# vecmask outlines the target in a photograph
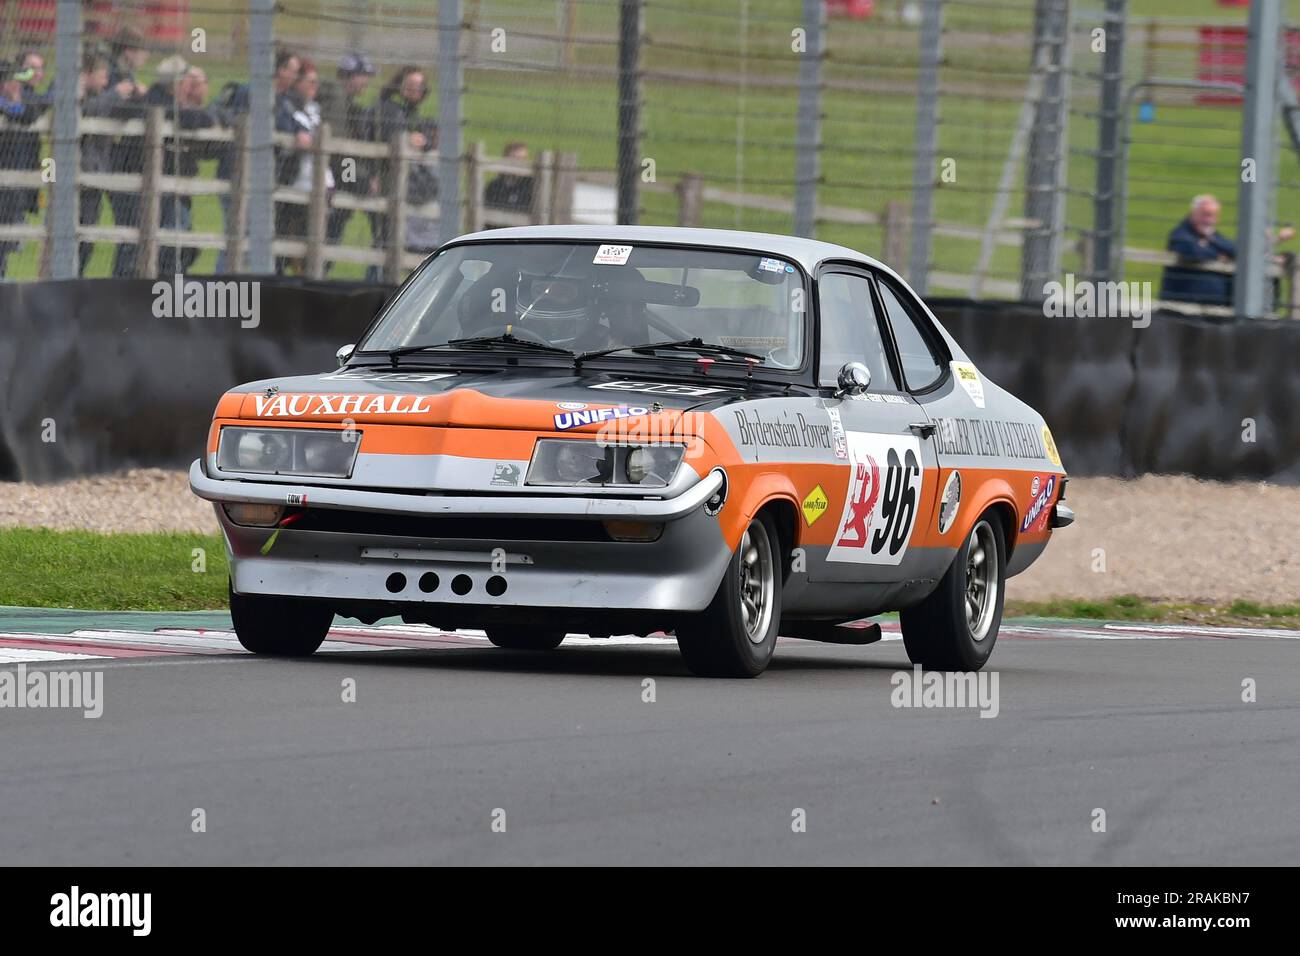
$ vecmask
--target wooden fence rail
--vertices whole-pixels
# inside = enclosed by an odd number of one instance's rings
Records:
[[[140,249],[135,262],[138,277],[157,278],[159,247],[222,250],[236,272],[248,247],[249,150],[246,124],[197,130],[177,129],[163,109],[157,107],[141,119],[80,118],[81,134],[142,140],[143,163],[141,173],[80,172],[79,187],[140,195],[140,226],[78,224],[77,241],[136,244]],[[322,279],[331,261],[379,267],[385,280],[396,284],[428,254],[405,248],[406,225],[413,216],[437,219],[443,214],[438,201],[415,205],[405,200],[410,166],[417,159],[403,133],[384,143],[337,137],[323,124],[305,153],[313,159],[310,190],[279,186],[272,192],[274,203],[307,206],[305,236],[274,236],[273,255],[301,261],[305,276]],[[579,171],[576,154],[543,150],[530,162],[486,157],[482,142],[475,142],[463,158],[467,187],[458,217],[463,232],[506,226],[573,221],[578,185],[611,191],[616,180],[613,171]],[[707,184],[702,174],[685,173],[674,183],[642,183],[645,191],[676,196],[678,226],[698,226],[703,219],[706,203],[793,217],[794,201],[780,196],[746,193]],[[832,205],[818,205],[816,222],[881,229],[880,253],[886,262],[904,261],[910,223],[905,204],[892,200],[880,211]],[[163,174],[163,162],[168,140],[229,144],[234,156],[229,180]],[[162,198],[168,195],[230,197],[225,233],[184,231],[160,226]],[[327,187],[326,171],[334,157],[390,162],[392,177],[388,196],[369,196]],[[329,212],[335,209],[387,216],[390,241],[387,248],[362,248],[328,242]],[[487,185],[493,175],[523,176],[532,180],[532,200],[528,211],[495,208],[486,204]],[[1269,270],[1289,283],[1284,307],[1291,316],[1300,318],[1300,266],[1290,253]],[[51,242],[49,216],[44,226],[23,223],[0,225],[0,240]],[[1186,264],[1167,251],[1125,246],[1126,262],[1165,266]],[[3,187],[40,189],[48,185],[42,170],[5,170]],[[982,228],[962,223],[935,222],[933,235],[964,240],[981,240]],[[1030,220],[1008,219],[993,238],[996,245],[1018,247]],[[966,291],[972,275],[933,270],[929,280],[934,288]],[[1019,298],[1019,282],[980,276],[982,289],[1001,298]],[[1157,303],[1192,314],[1232,314],[1230,309],[1185,303]],[[293,135],[276,132],[274,142],[279,151],[298,151]],[[26,129],[48,134],[51,120],[48,114]],[[1234,273],[1232,263],[1211,263],[1201,267],[1211,271]],[[1079,249],[1086,264],[1088,251],[1086,238]],[[437,154],[430,152],[424,162],[437,162]]]

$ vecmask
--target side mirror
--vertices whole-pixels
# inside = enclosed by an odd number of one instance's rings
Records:
[[[836,398],[858,395],[867,392],[871,381],[871,373],[867,366],[860,362],[848,362],[839,371],[837,379],[837,387],[834,394]]]
[[[355,349],[355,344],[349,344],[339,348],[336,352],[336,359],[339,367],[343,367],[350,359]]]

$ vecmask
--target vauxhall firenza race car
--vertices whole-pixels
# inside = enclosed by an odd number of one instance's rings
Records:
[[[336,613],[371,623],[388,615],[445,628],[483,628],[494,645],[514,649],[553,650],[568,633],[674,633],[688,668],[700,675],[757,676],[770,662],[778,635],[841,643],[870,643],[880,628],[839,625],[898,609],[909,658],[930,669],[979,669],[988,660],[1000,626],[1006,578],[1027,568],[1073,514],[1062,502],[1067,481],[1051,433],[1038,413],[985,378],[907,285],[883,264],[844,247],[789,237],[699,229],[558,226],[503,229],[462,237],[424,261],[353,346],[340,348],[337,371],[257,382],[231,390],[217,404],[205,456],[190,468],[191,489],[214,504],[230,554],[232,621],[243,646],[262,655],[306,655],[320,646]]]

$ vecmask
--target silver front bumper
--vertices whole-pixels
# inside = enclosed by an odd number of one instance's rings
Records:
[[[501,608],[544,608],[679,611],[702,611],[710,602],[731,556],[716,517],[706,514],[703,505],[724,484],[722,474],[712,473],[675,498],[655,499],[505,495],[461,496],[402,494],[354,489],[211,479],[196,461],[190,471],[191,488],[199,496],[214,503],[226,538],[235,592],[316,598],[348,602],[416,603]],[[287,496],[306,495],[305,507],[416,517],[546,518],[664,522],[662,537],[652,542],[465,538],[282,529],[267,554],[261,553],[273,529],[244,527],[230,522],[220,504],[227,501],[286,505]],[[438,587],[426,592],[419,584],[432,571]],[[499,589],[504,581],[504,592],[492,594],[488,583]],[[398,575],[402,586],[392,589]]]
[[[483,495],[406,494],[349,488],[209,478],[204,472],[201,461],[193,461],[189,475],[190,488],[197,496],[213,502],[240,502],[285,505],[306,503],[308,507],[429,516],[433,515],[538,516],[557,518],[673,521],[698,509],[721,488],[725,478],[715,470],[677,497],[658,499],[536,494],[528,495]]]

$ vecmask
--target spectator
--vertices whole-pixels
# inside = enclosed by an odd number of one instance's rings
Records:
[[[531,211],[533,183],[532,176],[503,173],[492,180],[485,189],[484,202],[487,207],[514,212],[527,213]],[[512,142],[507,144],[503,152],[503,158],[525,163],[530,159],[527,145],[521,142]]]
[[[293,167],[293,178],[288,182],[294,189],[311,192],[315,161],[311,150],[322,121],[320,105],[316,99],[320,84],[318,71],[310,61],[303,60],[297,81],[281,102],[284,115],[277,115],[276,128],[294,135],[297,154]],[[305,238],[307,231],[308,206],[296,203],[284,203],[277,206],[276,231],[278,235],[293,238]],[[327,194],[332,193],[334,182],[332,169],[326,168],[324,175]],[[276,271],[283,273],[286,269],[287,261],[279,260]],[[303,270],[300,262],[296,264],[299,272]]]
[[[112,64],[110,69],[109,86],[113,96],[107,110],[110,117],[121,120],[144,119],[150,105],[157,105],[157,85],[147,90],[135,77],[149,57],[138,31],[128,27],[118,32],[111,43]],[[110,150],[110,173],[141,173],[143,166],[143,146],[140,137],[124,136],[115,139]],[[138,228],[140,224],[140,199],[137,191],[119,192],[109,191],[108,197],[115,224],[124,227]],[[114,253],[112,276],[120,278],[135,276],[137,247],[135,243],[119,242]]]
[[[1160,298],[1168,300],[1184,301],[1202,305],[1231,306],[1233,297],[1233,274],[1203,269],[1204,264],[1234,262],[1237,255],[1235,243],[1217,231],[1221,205],[1213,195],[1201,194],[1192,199],[1189,214],[1168,234],[1167,249],[1178,257],[1180,265],[1166,266],[1163,271]],[[1277,239],[1283,241],[1296,235],[1289,225],[1278,232]]]
[[[428,94],[424,73],[419,67],[408,65],[401,68],[381,91],[373,113],[370,138],[378,142],[389,143],[398,132],[406,134],[409,148],[421,152],[427,147],[427,138],[418,128],[418,109]],[[391,193],[394,176],[391,161],[381,161],[376,164],[369,186],[370,196],[387,196]],[[387,249],[392,241],[388,217],[381,213],[371,213],[372,248]],[[380,270],[372,265],[367,271],[367,278],[372,281],[378,281]]]
[[[364,54],[356,53],[343,57],[337,68],[335,81],[323,83],[318,95],[323,122],[328,123],[333,136],[356,140],[368,140],[371,113],[359,102],[377,72],[373,64]],[[364,196],[368,188],[370,163],[352,156],[352,165],[345,165],[346,154],[336,154],[330,159],[336,187],[341,192]],[[338,243],[352,214],[350,209],[331,209],[327,225],[327,239],[330,244]]]
[[[248,84],[231,81],[224,85],[210,107],[218,122],[227,129],[232,129],[240,122],[240,118],[248,114],[250,106],[250,89]],[[237,158],[232,145],[218,144],[216,178],[230,183]],[[222,234],[230,235],[231,194],[225,193],[218,196],[222,219]],[[229,264],[226,258],[226,250],[224,246],[218,253],[215,272],[222,274],[227,272]]]
[[[144,97],[146,90],[137,80],[137,76],[148,60],[149,53],[144,43],[142,34],[134,27],[124,27],[115,34],[110,44],[110,53],[111,65],[108,85],[115,88],[125,81],[129,81],[133,86],[136,97]]]
[[[419,206],[435,201],[438,196],[438,157],[436,152],[438,137],[436,124],[428,123],[416,131],[425,142],[408,168],[407,194],[406,199],[411,206]],[[404,246],[409,251],[424,253],[432,252],[439,244],[439,217],[408,213]]]
[[[215,112],[207,106],[208,82],[205,72],[196,66],[186,66],[175,75],[168,111],[182,131],[212,128],[219,124]],[[216,144],[177,137],[164,143],[163,168],[164,176],[197,177],[199,161],[217,156]],[[160,227],[188,232],[192,230],[192,196],[164,193],[161,199]],[[187,271],[198,256],[198,248],[180,247],[163,242],[159,250],[159,274],[165,276]],[[158,100],[165,94],[160,91]]]
[[[45,62],[43,56],[35,50],[28,50],[19,55],[20,69],[31,70],[32,78],[24,84],[23,100],[25,104],[39,115],[49,108],[52,102],[51,94],[52,84],[43,92],[37,90],[44,78],[45,72]]]
[[[15,63],[0,63],[0,170],[30,171],[40,169],[40,135],[28,128],[38,117],[38,112],[29,108],[23,101],[24,85],[32,80],[32,70]],[[25,223],[27,213],[37,209],[38,191],[30,188],[0,188],[0,227]],[[7,259],[19,246],[19,241],[0,239],[0,280],[7,276]]]
[[[93,53],[85,54],[78,80],[78,98],[82,106],[82,115],[88,118],[101,117],[110,115],[115,96],[108,88],[110,65],[107,57]],[[81,137],[80,167],[83,175],[110,172],[112,139],[108,136],[87,134]],[[98,225],[104,192],[99,189],[82,185],[79,191],[79,224],[89,226]],[[84,274],[94,250],[93,242],[81,242],[79,246],[79,276]]]
[[[228,129],[235,127],[249,111],[251,97],[250,84],[232,81],[224,85],[210,107],[218,122]],[[273,116],[277,121],[284,106],[282,101],[295,82],[301,66],[301,61],[297,54],[282,48],[276,52],[272,92]],[[216,178],[229,182],[232,178],[237,158],[231,146],[219,145],[214,152],[218,160]],[[218,196],[222,217],[222,231],[229,236],[232,196],[227,193]],[[226,251],[223,247],[217,255],[216,272],[223,274],[233,267],[237,269],[241,265],[227,262]],[[277,149],[277,181],[280,181],[280,164],[282,154]]]

